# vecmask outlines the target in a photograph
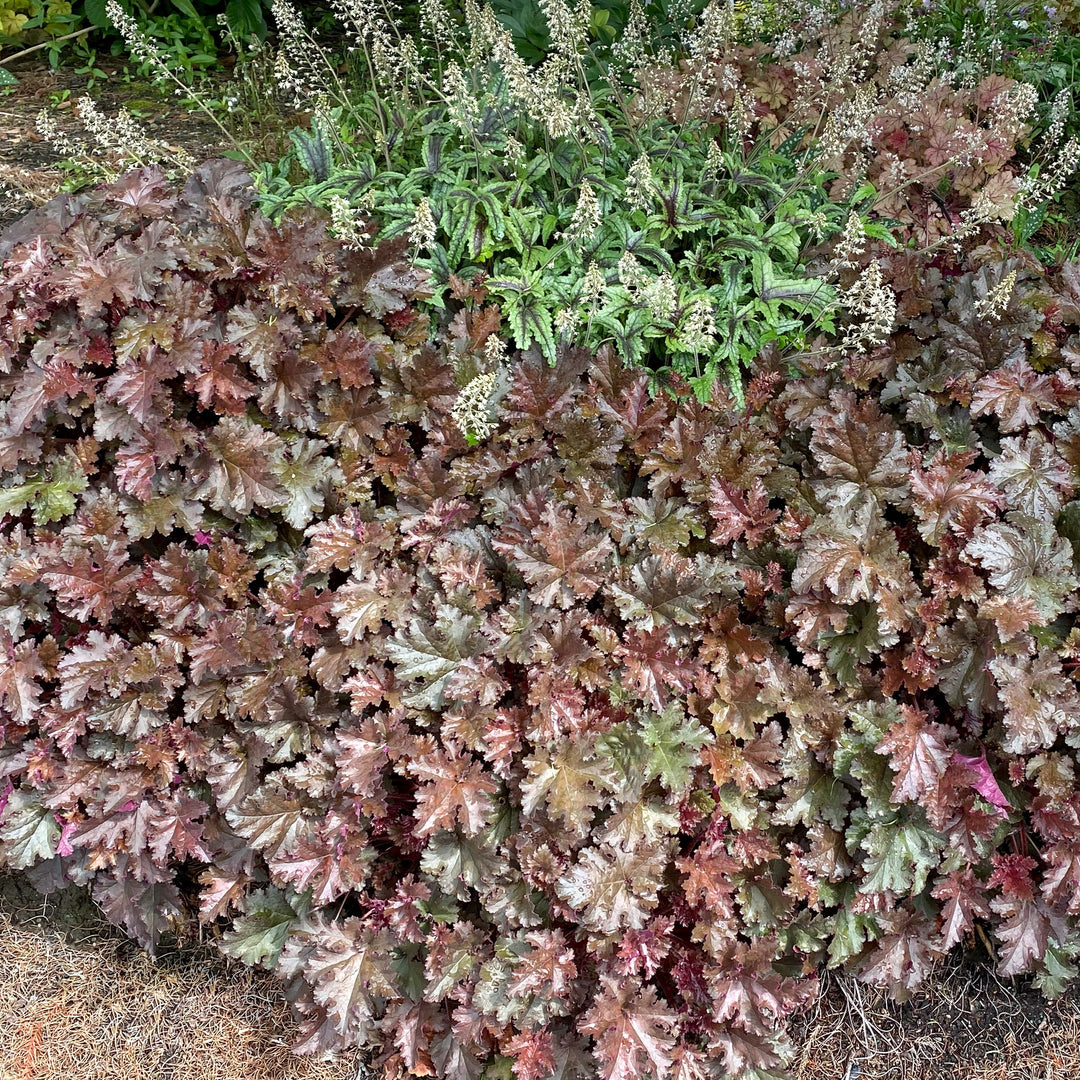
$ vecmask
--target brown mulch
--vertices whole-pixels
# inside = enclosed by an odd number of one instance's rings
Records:
[[[793,1080],[1080,1080],[1080,988],[1073,987],[1054,1002],[1046,1002],[1026,978],[1002,980],[995,974],[992,964],[954,951],[914,996],[902,1005],[890,1000],[883,991],[871,989],[851,978],[830,973],[822,979],[821,994],[812,1009],[794,1022],[792,1034],[797,1051]]]
[[[270,975],[229,961],[209,945],[162,953],[155,961],[90,911],[87,903],[37,899],[35,909],[18,889],[6,888],[0,896],[0,1080],[364,1080],[370,1075],[357,1051],[330,1062],[298,1057],[289,1049],[297,1031],[279,981]]]
[[[103,920],[82,891],[71,889],[44,898],[14,877],[0,877],[0,1080],[371,1080],[373,1075],[358,1052],[327,1063],[290,1054],[294,1025],[280,985],[273,977],[227,960],[210,944],[163,951],[154,961]],[[846,976],[825,973],[816,1004],[793,1023],[793,1080],[1080,1080],[1080,989],[1069,991],[1056,1002],[1045,1002],[1026,979],[1000,980],[984,957],[954,951],[917,994],[902,1005]]]

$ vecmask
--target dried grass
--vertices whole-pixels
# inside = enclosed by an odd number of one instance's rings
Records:
[[[294,1056],[288,1048],[296,1030],[279,983],[270,976],[227,961],[211,946],[190,948],[151,959],[119,933],[78,907],[75,914],[0,880],[0,1080],[362,1080],[371,1075],[358,1052],[329,1063]],[[1046,1004],[1025,979],[1001,981],[989,965],[954,953],[912,999],[902,1005],[848,977],[826,973],[814,1008],[797,1020],[792,1034],[798,1050],[792,1076],[801,1080],[1080,1080],[1080,987]]]
[[[16,924],[7,910],[0,911],[0,1080],[354,1080],[362,1066],[359,1054],[352,1054],[330,1063],[294,1056],[288,1046],[296,1031],[278,982],[268,975],[226,961],[211,948],[201,948],[154,960],[108,930],[90,928],[78,945],[48,925]]]
[[[1001,981],[990,966],[954,955],[930,978],[918,995],[902,1005],[890,1000],[884,992],[868,988],[850,978],[828,974],[823,978],[821,994],[813,1009],[797,1021],[793,1035],[798,1052],[793,1073],[795,1080],[1070,1080],[1080,1080],[1080,991],[1072,989],[1055,1002],[1046,1003],[1025,979]]]

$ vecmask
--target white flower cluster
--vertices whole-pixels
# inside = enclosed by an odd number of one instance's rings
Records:
[[[1045,140],[1046,145],[1055,146],[1060,142],[1064,131],[1065,122],[1072,110],[1072,104],[1071,93],[1067,87],[1063,87],[1053,98]]]
[[[664,322],[672,321],[676,313],[679,299],[678,290],[674,280],[669,273],[664,272],[653,281],[642,288],[640,296],[654,319]]]
[[[628,171],[626,181],[626,195],[627,203],[631,211],[640,210],[647,212],[652,208],[654,185],[649,158],[644,152],[634,162]]]
[[[491,399],[498,381],[498,373],[493,371],[476,375],[460,392],[451,414],[452,419],[461,432],[468,437],[479,440],[487,438],[495,428],[492,416]]]
[[[599,227],[602,219],[600,207],[592,187],[588,180],[582,180],[578,200],[568,229],[556,234],[558,239],[563,240],[573,249],[579,250],[592,238]]]
[[[722,55],[735,39],[735,21],[733,5],[729,5],[725,0],[711,0],[699,18],[697,23],[690,35],[688,52],[691,57],[703,60],[709,60]]]
[[[193,169],[196,163],[190,154],[181,148],[174,149],[150,137],[146,131],[126,109],[122,109],[113,117],[105,117],[90,98],[84,96],[77,101],[76,110],[81,121],[101,149],[120,154],[120,168],[155,163],[172,163],[186,171]]]
[[[630,250],[625,250],[617,265],[618,280],[628,289],[635,290],[648,283],[649,278],[647,273]]]
[[[511,34],[499,21],[489,5],[479,6],[475,0],[465,0],[465,20],[470,39],[469,62],[471,66],[483,66],[491,59],[497,63],[505,76],[511,101],[524,110],[533,121],[542,126],[550,138],[557,139],[575,132],[574,116],[564,97],[564,88],[576,53],[554,51],[536,72],[532,71],[518,53]]]
[[[133,17],[125,12],[117,0],[106,0],[106,16],[120,35],[132,57],[139,61],[146,63],[160,74],[171,75],[171,69],[160,47],[144,34]]]
[[[42,109],[35,117],[35,127],[38,134],[45,140],[60,154],[68,158],[80,159],[89,156],[87,144],[81,140],[76,140],[62,130],[47,110]]]
[[[976,301],[973,307],[974,313],[977,317],[997,321],[1007,309],[1017,280],[1017,270],[1014,269],[995,287],[988,294],[985,298]]]
[[[362,218],[358,209],[349,205],[346,199],[340,194],[334,194],[328,198],[327,205],[331,215],[331,228],[334,235],[350,250],[360,250],[364,248],[369,237],[368,227]]]
[[[855,211],[851,211],[847,220],[844,231],[834,250],[832,261],[834,266],[846,268],[855,268],[857,264],[856,259],[863,254],[866,248],[866,241],[863,223],[860,217]]]
[[[884,284],[880,264],[874,261],[848,290],[842,290],[841,300],[848,312],[858,320],[846,334],[843,345],[864,353],[867,348],[885,344],[895,324],[897,313],[896,295]]]
[[[593,261],[589,266],[582,280],[579,300],[579,304],[597,306],[603,298],[607,290],[607,285],[604,275],[597,263]]]
[[[699,296],[692,301],[679,329],[677,344],[684,350],[696,353],[708,352],[716,346],[715,337],[716,329],[712,304],[707,296]]]
[[[409,233],[409,241],[422,249],[429,249],[434,243],[436,236],[436,226],[428,199],[424,197],[420,201],[417,207]]]
[[[852,142],[860,145],[869,143],[868,125],[876,114],[878,101],[878,92],[873,83],[865,82],[858,86],[854,93],[831,110],[819,142],[820,159],[827,161],[840,156]]]
[[[271,11],[278,31],[279,47],[275,58],[274,75],[279,89],[289,95],[295,106],[300,107],[309,98],[328,89],[323,73],[326,65],[326,59],[312,40],[299,13],[288,0],[273,0]]]
[[[1063,188],[1067,180],[1080,165],[1080,142],[1073,136],[1060,150],[1056,158],[1044,174],[1038,177],[1023,177],[1020,182],[1021,192],[1018,204],[1026,206],[1033,205],[1048,201]]]

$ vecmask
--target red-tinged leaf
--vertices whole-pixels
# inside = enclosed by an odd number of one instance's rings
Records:
[[[244,518],[256,507],[280,506],[288,502],[288,495],[278,478],[274,468],[281,452],[282,442],[280,437],[246,420],[225,417],[206,436],[207,477],[192,497],[207,499],[213,508],[231,517]]]
[[[985,887],[975,876],[972,869],[968,867],[961,871],[955,870],[939,881],[931,893],[935,899],[946,901],[941,913],[941,926],[942,948],[947,951],[962,940],[965,934],[973,928],[975,918],[987,918],[991,914],[985,899]]]
[[[643,975],[646,980],[651,980],[669,953],[672,943],[669,936],[674,922],[670,917],[662,916],[653,920],[646,929],[638,930],[630,930],[625,933],[618,947],[617,970],[624,975]]]
[[[6,711],[19,724],[29,726],[41,707],[42,677],[46,675],[46,669],[39,656],[33,640],[24,640],[14,645],[9,631],[3,630],[0,634],[0,702]]]
[[[95,542],[86,549],[72,553],[70,560],[55,564],[43,571],[42,578],[54,591],[64,612],[83,621],[93,618],[103,625],[107,624],[114,610],[123,604],[133,589],[139,576],[139,568],[129,561],[126,542],[118,539],[104,544]]]
[[[902,628],[907,623],[907,613],[917,593],[907,555],[900,551],[895,534],[887,525],[874,504],[865,503],[850,511],[834,510],[817,520],[802,536],[802,550],[792,576],[792,588],[796,593],[824,587],[842,604],[848,605],[871,600],[878,606],[878,622],[881,629]]]
[[[503,1054],[513,1059],[512,1070],[516,1080],[545,1080],[555,1072],[555,1061],[551,1033],[544,1029],[518,1032],[503,1043],[500,1048]]]
[[[369,864],[375,854],[365,833],[349,830],[345,836],[328,840],[301,837],[294,846],[268,860],[271,877],[278,885],[291,887],[298,893],[303,893],[310,889],[315,906],[327,905],[349,891],[360,888],[366,878]]]
[[[179,892],[171,881],[153,880],[148,882],[140,879],[131,872],[129,857],[122,854],[110,875],[97,877],[93,886],[94,898],[113,925],[121,926],[147,951],[154,954],[161,935],[168,927],[171,920],[183,916],[183,902]]]
[[[760,478],[755,478],[749,491],[742,491],[733,484],[714,476],[709,485],[709,504],[710,512],[717,526],[710,538],[716,543],[724,544],[745,538],[746,545],[751,548],[759,546],[765,538],[769,529],[780,519],[780,511],[769,507],[769,496]]]
[[[209,808],[205,802],[182,794],[174,793],[159,800],[149,817],[149,849],[154,860],[160,866],[166,866],[170,857],[182,861],[189,858],[209,863],[214,860],[202,841],[203,825],[201,820]]]
[[[378,999],[399,997],[392,967],[395,943],[386,930],[374,931],[356,917],[333,922],[319,912],[304,922],[285,944],[277,969],[282,975],[301,974],[312,985],[315,1003],[326,1009],[327,1019],[337,1032],[358,1043],[366,1042],[375,1025],[374,1017]]]
[[[987,761],[985,754],[976,757],[961,755],[955,752],[951,759],[963,766],[973,774],[972,788],[993,805],[1005,813],[1011,809],[1011,805],[1001,789]]]
[[[1043,648],[1035,657],[1000,655],[989,661],[988,666],[998,684],[998,692],[1005,707],[1005,738],[1001,745],[1008,753],[1027,754],[1053,745],[1067,717],[1080,715],[1080,697],[1075,684],[1065,673],[1059,656],[1051,650]]]
[[[563,824],[581,838],[586,837],[596,807],[605,802],[616,781],[615,771],[609,762],[596,754],[592,739],[561,741],[554,752],[542,747],[523,761],[529,778],[522,781],[522,809],[525,814],[532,815],[542,803],[551,818]]]
[[[1043,897],[1048,904],[1065,906],[1071,915],[1080,912],[1080,845],[1075,840],[1053,844],[1043,850],[1042,856],[1048,867],[1044,873],[1040,888]]]
[[[305,809],[299,802],[272,788],[263,788],[235,807],[228,809],[225,816],[230,826],[268,859],[294,846],[311,829],[310,820],[305,814]]]
[[[812,459],[824,478],[816,483],[828,496],[843,505],[855,502],[869,495],[883,504],[901,502],[908,494],[909,474],[903,435],[890,416],[884,415],[873,397],[861,397],[851,390],[837,390],[830,396],[829,405],[818,410],[812,415],[813,433],[810,444]]]
[[[602,843],[597,847],[587,847],[580,852],[577,863],[561,876],[555,884],[555,890],[559,897],[579,913],[583,923],[592,930],[606,934],[613,934],[625,928],[642,929],[657,906],[662,873],[668,859],[670,844],[643,845],[631,852],[608,843]]]
[[[195,392],[201,406],[222,415],[239,416],[244,414],[246,400],[255,394],[257,387],[242,375],[240,369],[231,359],[238,351],[235,345],[204,340],[202,344],[201,371],[187,379],[187,386]]]
[[[711,987],[714,1001],[713,1016],[717,1022],[734,1021],[742,1031],[763,1036],[773,1031],[777,1021],[786,1010],[779,994],[780,987],[768,984],[774,980],[761,981],[757,973],[731,974],[726,972],[714,980]]]
[[[159,559],[150,561],[143,572],[137,592],[138,599],[169,628],[205,627],[209,614],[223,606],[224,596],[214,575],[208,571],[206,552],[191,550],[178,544],[170,544]]]
[[[125,671],[132,661],[127,645],[119,635],[107,635],[94,629],[88,633],[85,645],[72,646],[60,660],[58,670],[61,677],[60,704],[65,708],[74,708],[83,702],[91,692],[105,690],[114,686],[123,685]]]
[[[949,732],[943,725],[927,722],[925,714],[912,706],[901,706],[901,720],[892,725],[878,744],[879,751],[888,754],[891,767],[896,772],[892,795],[893,802],[921,801],[936,789],[950,761],[950,753],[947,743]]]
[[[973,416],[979,416],[992,411],[999,419],[1000,429],[1005,432],[1017,431],[1038,423],[1040,410],[1056,411],[1058,404],[1056,387],[1050,376],[1037,374],[1023,358],[1014,358],[1001,367],[981,378],[975,387],[971,407]]]
[[[1034,965],[1044,956],[1051,927],[1048,911],[1041,902],[1031,899],[1018,900],[1002,895],[991,900],[991,907],[995,913],[1003,917],[1005,921],[995,928],[995,935],[1000,945],[999,974],[1008,977],[1031,971]]]
[[[648,376],[638,370],[624,367],[614,350],[608,346],[602,346],[592,367],[592,374],[600,390],[597,402],[602,414],[615,422],[623,430],[627,442],[636,454],[646,455],[661,439],[671,414],[671,403],[665,396],[656,397],[649,392]]]
[[[990,463],[989,478],[1005,493],[1009,506],[1031,517],[1046,521],[1052,521],[1066,499],[1073,493],[1072,472],[1064,459],[1053,448],[1041,432],[1033,431],[1022,440],[1018,438],[1006,438],[1001,441],[1001,454]]]
[[[684,894],[691,904],[717,913],[723,917],[730,917],[734,910],[732,897],[737,887],[732,878],[744,868],[725,849],[719,841],[713,841],[700,847],[689,857],[682,857],[675,860],[675,865],[686,877],[683,883]]]
[[[887,930],[870,955],[860,966],[859,979],[872,985],[887,989],[895,1000],[902,1001],[927,978],[935,962],[944,954],[935,944],[935,925],[924,917],[908,910],[900,910],[884,921]]]
[[[103,393],[107,399],[113,401],[127,412],[141,425],[146,425],[155,416],[168,417],[170,409],[165,405],[170,393],[164,385],[177,374],[175,363],[168,354],[152,345],[145,355],[126,362],[105,384]]]
[[[498,791],[497,785],[486,776],[482,765],[469,754],[458,751],[451,753],[439,749],[408,764],[408,771],[422,781],[416,791],[415,834],[424,838],[443,829],[452,830],[459,821],[467,836],[474,836],[483,829],[493,809],[490,797]]]
[[[681,1040],[672,1052],[673,1062],[671,1073],[671,1080],[709,1080],[714,1075],[708,1054]]]
[[[601,1080],[638,1080],[648,1072],[660,1080],[665,1080],[671,1069],[679,1027],[679,1017],[670,1007],[658,999],[654,988],[635,986],[631,981],[618,982],[609,976],[601,976],[601,990],[577,1026],[580,1033],[594,1037],[594,1055],[599,1062]]]
[[[533,995],[547,1000],[558,1001],[564,999],[570,992],[578,973],[573,948],[562,930],[539,930],[526,933],[524,939],[531,948],[518,960],[508,986],[508,993],[517,996]]]
[[[978,526],[994,515],[1003,503],[1002,495],[989,482],[984,474],[968,469],[978,454],[973,450],[947,456],[942,449],[934,458],[926,470],[917,467],[912,471],[910,481],[915,511],[920,520],[918,528],[923,538],[931,543],[939,543],[948,530],[966,537]]]
[[[770,1037],[755,1035],[732,1026],[728,1026],[709,1041],[709,1048],[722,1051],[724,1067],[731,1076],[738,1076],[748,1069],[770,1070],[782,1064],[782,1060],[772,1047]]]
[[[549,505],[542,511],[527,543],[510,543],[496,538],[495,547],[509,558],[532,588],[537,603],[566,609],[577,602],[589,600],[602,586],[608,561],[614,549],[610,539],[585,525],[567,508]]]
[[[625,662],[627,675],[625,684],[636,691],[658,711],[662,711],[667,702],[670,689],[681,695],[692,686],[697,672],[697,664],[685,656],[681,650],[668,644],[666,631],[660,630],[646,632],[630,630],[615,654]]]

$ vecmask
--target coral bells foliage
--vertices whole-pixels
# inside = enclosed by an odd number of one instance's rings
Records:
[[[327,215],[292,216],[276,229],[252,210],[243,174],[224,162],[206,165],[179,191],[151,170],[43,209],[1,241],[0,645],[0,856],[45,888],[80,883],[144,945],[212,923],[228,955],[277,970],[299,1012],[303,1053],[373,1043],[385,1070],[472,1080],[488,1061],[519,1079],[762,1076],[783,1066],[785,1017],[810,998],[821,962],[903,993],[980,923],[1004,975],[1033,971],[1047,992],[1059,991],[1080,948],[1080,795],[1076,783],[1080,503],[1073,500],[1080,463],[1080,266],[1041,281],[1017,260],[953,276],[884,263],[904,323],[885,346],[793,379],[763,366],[738,410],[725,396],[705,406],[679,390],[650,399],[645,372],[623,369],[612,351],[563,350],[554,368],[532,353],[511,357],[486,430],[465,436],[454,417],[461,387],[501,334],[500,313],[464,283],[434,345],[414,305],[425,285],[393,246],[356,249],[327,238]]]

